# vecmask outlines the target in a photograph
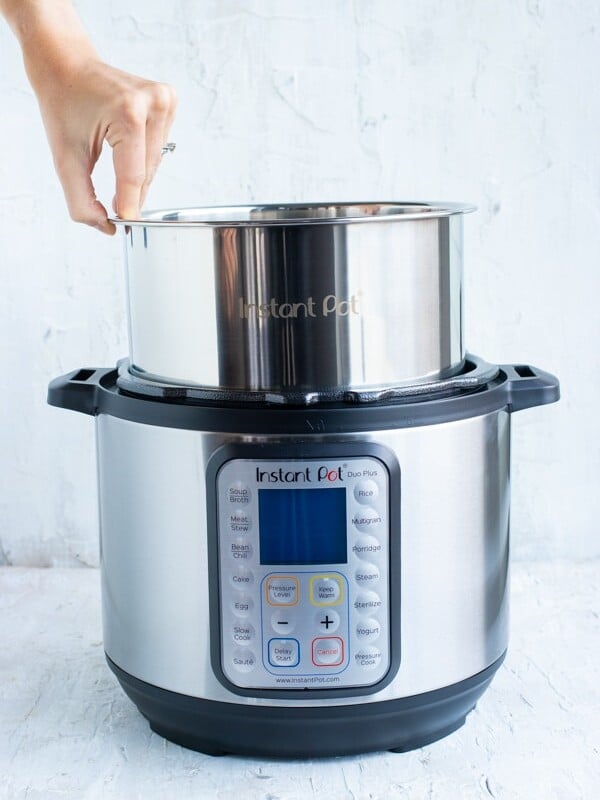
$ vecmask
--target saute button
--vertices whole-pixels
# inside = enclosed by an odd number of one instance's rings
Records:
[[[250,596],[238,592],[237,591],[231,601],[231,608],[234,614],[238,617],[245,617],[249,615],[254,606],[254,602]]]
[[[358,666],[366,670],[374,669],[379,666],[382,659],[382,652],[376,646],[367,646],[356,652],[354,657],[357,665]]]
[[[298,594],[298,580],[293,576],[269,576],[266,582],[266,597],[267,601],[270,605],[289,606],[297,605],[299,599]]]
[[[382,605],[382,601],[378,594],[372,591],[365,591],[367,592],[362,592],[357,595],[354,601],[354,608],[361,614],[371,614],[378,611]]]
[[[241,535],[248,533],[252,527],[252,517],[248,511],[241,509],[232,511],[229,517],[229,527],[232,532]]]
[[[272,627],[276,632],[284,635],[292,632],[296,625],[296,615],[284,607],[273,612],[271,619],[271,623]]]
[[[357,501],[358,502],[363,505],[367,505],[376,499],[379,494],[379,487],[375,481],[366,479],[368,480],[360,480],[355,486],[354,491],[354,496]]]
[[[234,641],[239,645],[245,645],[250,643],[255,637],[255,629],[248,623],[239,622],[233,625],[232,633]]]
[[[247,648],[236,648],[232,655],[232,662],[234,667],[238,672],[245,673],[251,672],[257,662],[254,652]]]
[[[366,563],[358,568],[355,573],[355,581],[360,586],[370,586],[375,584],[379,581],[380,573],[378,567],[372,564]]]
[[[236,539],[230,543],[230,556],[236,560],[250,560],[253,554],[253,549],[250,543],[243,539]]]
[[[251,497],[251,491],[245,484],[240,481],[238,481],[229,486],[227,493],[228,501],[232,504],[242,506],[249,504]]]
[[[381,626],[379,622],[372,618],[368,618],[357,623],[356,628],[356,638],[363,642],[371,642],[376,640],[380,636],[381,630]]]
[[[344,653],[343,640],[339,637],[333,637],[329,638],[314,638],[312,644],[312,659],[314,664],[318,666],[336,666],[342,663],[344,659]]]
[[[362,532],[379,530],[382,525],[382,516],[373,508],[366,507],[354,512],[352,519],[353,524],[358,530]]]
[[[268,654],[269,662],[272,666],[281,667],[294,667],[299,663],[300,655],[300,650],[299,643],[296,639],[274,638],[269,641],[268,648]]]
[[[233,587],[240,589],[252,585],[254,578],[252,571],[245,567],[240,565],[238,568],[233,571],[230,577],[230,581]]]
[[[336,631],[340,624],[340,617],[338,613],[332,609],[329,609],[325,611],[319,611],[315,616],[315,621],[317,630],[327,633],[332,633]]]
[[[365,534],[357,537],[355,544],[352,546],[352,550],[359,558],[367,560],[376,557],[382,553],[382,545],[375,536],[369,534]]]
[[[341,603],[343,599],[343,589],[342,578],[338,575],[332,574],[314,575],[310,580],[310,598],[312,605],[321,606],[337,605]]]

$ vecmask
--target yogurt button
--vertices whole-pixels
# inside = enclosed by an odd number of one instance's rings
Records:
[[[378,484],[374,481],[369,479],[357,482],[354,489],[354,496],[357,501],[358,502],[363,505],[368,505],[374,501],[379,495],[379,489]]]
[[[383,521],[381,516],[375,509],[368,507],[364,507],[354,513],[352,519],[354,525],[360,532],[374,531],[378,530],[382,527]]]
[[[368,618],[367,619],[359,621],[356,626],[356,638],[362,642],[371,642],[376,640],[380,636],[381,630],[381,625],[376,619]]]

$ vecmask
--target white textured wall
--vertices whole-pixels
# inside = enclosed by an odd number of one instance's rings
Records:
[[[466,219],[466,331],[468,348],[492,361],[532,363],[557,373],[563,381],[561,404],[523,412],[513,418],[513,553],[517,558],[600,555],[599,381],[600,109],[600,5],[582,0],[506,0],[500,4],[470,0],[246,0],[110,1],[81,0],[77,5],[103,57],[122,68],[175,84],[180,94],[180,110],[172,138],[179,143],[176,154],[165,159],[148,206],[339,199],[439,199],[475,201],[480,212]],[[11,33],[0,23],[0,255],[3,275],[0,297],[0,563],[63,565],[97,562],[93,420],[44,405],[48,379],[79,366],[109,365],[126,352],[121,244],[68,221],[36,109]],[[110,200],[109,168],[104,164],[99,179],[102,199]]]

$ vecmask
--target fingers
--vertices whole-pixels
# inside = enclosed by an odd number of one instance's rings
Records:
[[[168,138],[169,132],[174,119],[177,103],[176,93],[171,86],[164,84],[153,84],[152,100],[146,126],[146,174],[144,183],[142,187],[140,204],[143,206],[148,190],[162,159],[162,149]]]
[[[109,222],[106,209],[96,198],[89,170],[87,161],[73,150],[55,159],[56,169],[63,188],[70,215],[73,220],[92,226],[109,235],[114,234],[116,229],[113,223]]]

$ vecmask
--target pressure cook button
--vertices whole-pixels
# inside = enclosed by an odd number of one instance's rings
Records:
[[[291,633],[294,629],[296,625],[296,615],[286,608],[283,607],[274,611],[271,617],[271,624],[273,629],[278,633],[284,635]]]
[[[229,486],[227,493],[228,501],[232,504],[239,506],[243,506],[249,504],[251,497],[251,490],[243,483],[239,481]]]
[[[310,580],[310,599],[312,604],[318,606],[324,606],[337,605],[341,603],[343,599],[343,585],[341,576],[333,574],[314,575]]]
[[[254,606],[254,602],[250,596],[238,592],[237,591],[231,601],[231,608],[234,614],[238,617],[245,617],[250,614]]]
[[[380,576],[380,572],[377,566],[367,563],[358,568],[355,573],[355,581],[360,587],[375,585],[379,580]]]
[[[269,641],[268,646],[268,658],[271,665],[277,667],[293,667],[298,665],[300,658],[300,648],[299,643],[296,639],[274,638]]]
[[[365,507],[355,512],[352,518],[352,522],[357,529],[362,532],[373,531],[380,529],[382,525],[382,517],[374,508]]]
[[[231,512],[229,519],[229,527],[232,532],[241,535],[247,534],[252,529],[252,517],[248,511],[239,509]]]
[[[374,501],[379,496],[379,488],[377,483],[372,480],[368,479],[357,482],[354,489],[354,496],[357,501],[358,502],[363,505],[367,505]]]
[[[236,560],[250,560],[253,554],[253,548],[248,542],[242,539],[238,539],[230,543],[230,556]]]
[[[282,606],[292,606],[297,604],[299,599],[298,586],[298,581],[295,576],[268,576],[266,583],[266,599],[268,604]]]
[[[382,551],[382,545],[375,536],[369,534],[365,534],[358,537],[352,547],[352,551],[361,559],[368,560],[376,557],[380,555]]]
[[[312,657],[313,663],[317,666],[336,666],[342,663],[344,659],[344,648],[343,641],[340,637],[322,638],[314,638],[312,644]]]
[[[233,640],[239,645],[248,645],[255,637],[255,629],[248,623],[239,622],[234,624],[232,630]]]
[[[253,584],[254,578],[252,571],[245,567],[240,565],[234,570],[230,576],[230,584],[237,589],[242,589]]]
[[[232,655],[232,664],[237,671],[243,673],[247,673],[253,670],[256,665],[257,661],[256,657],[253,651],[247,648],[236,648]]]
[[[356,638],[362,642],[371,642],[376,640],[380,636],[381,630],[381,626],[379,622],[371,617],[358,622],[356,626]]]
[[[382,653],[380,649],[375,646],[368,646],[362,648],[356,652],[354,657],[357,665],[361,668],[367,670],[375,669],[381,663],[382,657]]]
[[[319,611],[315,616],[315,623],[317,630],[326,633],[332,633],[336,631],[340,624],[340,617],[338,613],[332,609],[328,609],[327,611]]]
[[[382,607],[382,601],[378,594],[372,591],[365,591],[367,592],[362,592],[357,595],[354,601],[354,608],[361,614],[371,614],[376,612]]]

